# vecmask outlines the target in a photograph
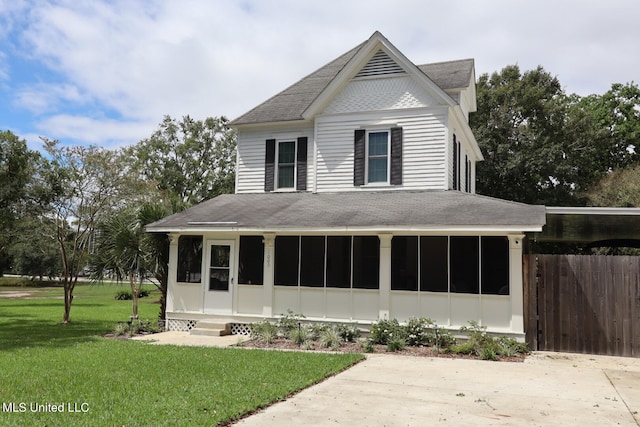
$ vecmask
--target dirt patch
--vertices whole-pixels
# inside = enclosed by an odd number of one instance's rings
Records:
[[[34,291],[0,291],[0,298],[18,298],[31,297],[36,292]]]
[[[381,353],[421,357],[434,357],[460,359],[479,359],[476,355],[455,354],[439,352],[433,347],[421,346],[407,346],[402,350],[394,352],[387,352],[387,347],[384,345],[373,345],[373,353]],[[331,352],[335,350],[324,347],[318,342],[311,342],[310,346],[303,348],[290,340],[280,338],[275,340],[269,344],[263,341],[255,340],[249,340],[237,345],[239,347],[266,349],[295,350],[300,351],[322,351]],[[337,351],[348,353],[364,353],[362,346],[358,343],[342,343]],[[519,355],[511,357],[500,356],[499,361],[512,362],[524,362],[526,355]]]

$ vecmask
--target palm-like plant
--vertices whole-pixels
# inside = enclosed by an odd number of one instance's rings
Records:
[[[145,256],[144,230],[135,210],[126,209],[112,215],[101,224],[98,228],[95,251],[91,262],[94,279],[102,279],[107,270],[112,273],[118,281],[128,280],[133,297],[132,318],[138,319],[138,297],[141,285],[147,272]]]
[[[138,297],[142,283],[146,277],[161,291],[161,308],[160,319],[164,318],[166,303],[166,296],[168,273],[169,243],[166,235],[162,234],[146,233],[144,227],[148,224],[156,221],[172,213],[166,206],[158,204],[142,203],[138,208],[126,208],[107,218],[98,228],[95,250],[91,260],[92,279],[101,280],[107,271],[112,272],[118,281],[127,280],[130,285],[133,298],[133,318],[138,318]]]

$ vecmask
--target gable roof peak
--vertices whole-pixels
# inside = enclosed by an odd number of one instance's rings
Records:
[[[359,73],[380,50],[386,55],[383,66],[391,67],[391,71],[397,72],[401,70],[412,75],[433,92],[445,105],[453,105],[457,104],[444,90],[459,88],[462,81],[470,82],[468,77],[473,76],[473,60],[452,61],[424,66],[417,66],[401,52],[379,31],[375,31],[368,39],[332,61],[230,122],[232,126],[255,124],[297,121],[310,119],[317,114],[344,84]],[[444,74],[449,71],[455,71],[457,79],[451,79]],[[456,69],[457,65],[465,70]],[[373,66],[367,71],[372,72]]]

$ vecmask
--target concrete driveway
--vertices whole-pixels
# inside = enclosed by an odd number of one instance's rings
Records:
[[[539,352],[527,358],[525,363],[506,363],[455,359],[408,357],[392,355],[369,355],[367,360],[334,377],[238,422],[237,426],[424,426],[429,424],[483,426],[640,426],[640,359]]]

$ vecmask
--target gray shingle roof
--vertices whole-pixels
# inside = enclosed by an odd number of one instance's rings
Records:
[[[474,63],[474,59],[459,60],[420,65],[417,67],[422,71],[435,83],[444,90],[466,88],[469,84],[473,75]]]
[[[359,45],[314,72],[310,74],[251,110],[232,121],[230,125],[238,125],[301,120],[304,112],[331,82],[344,67],[358,52],[366,42]],[[471,78],[474,65],[474,59],[459,60],[422,65],[418,66],[434,83],[444,90],[462,88],[468,86]]]
[[[312,193],[267,193],[222,195],[147,226],[147,231],[160,232],[207,228],[264,229],[339,229],[365,227],[376,227],[380,229],[401,227],[426,229],[446,226],[476,228],[508,228],[523,231],[535,231],[545,223],[545,206],[523,204],[457,191],[379,191],[374,192]]]

